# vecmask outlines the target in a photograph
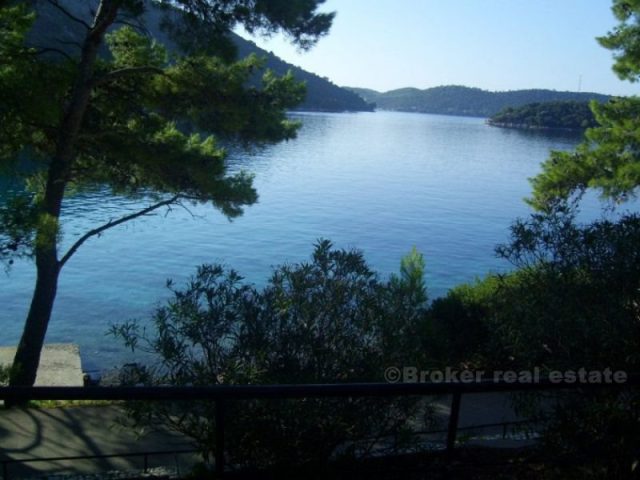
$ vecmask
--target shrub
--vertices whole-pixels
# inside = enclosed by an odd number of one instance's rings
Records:
[[[416,324],[424,311],[426,296],[423,283],[416,280],[425,266],[416,251],[404,261],[401,275],[384,282],[367,266],[361,253],[334,249],[329,241],[321,241],[316,246],[311,262],[278,267],[262,292],[244,283],[237,273],[219,266],[201,266],[183,291],[170,286],[174,297],[153,316],[154,335],[149,335],[136,321],[113,327],[112,332],[123,339],[130,348],[150,352],[158,360],[156,365],[140,369],[135,382],[178,385],[323,383],[382,381],[385,367],[417,351],[407,346],[416,340]],[[346,399],[258,400],[239,401],[228,405],[228,458],[232,464],[259,468],[307,465],[325,465],[331,458],[362,456],[380,447],[401,448],[394,439],[403,438],[402,432],[411,428],[422,404],[413,398],[384,400],[378,399],[350,398]],[[131,404],[129,410],[137,425],[164,424],[193,438],[207,462],[215,450],[214,420],[215,406],[209,402],[183,402],[158,405]]]

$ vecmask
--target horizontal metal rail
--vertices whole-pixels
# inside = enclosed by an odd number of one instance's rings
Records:
[[[425,396],[526,391],[555,390],[594,390],[614,388],[622,388],[640,385],[640,374],[628,375],[625,383],[575,383],[553,382],[548,379],[542,379],[537,382],[527,383],[482,381],[466,383],[462,382],[450,383],[361,383],[277,385],[233,385],[187,386],[79,387],[0,387],[0,400],[16,401],[35,400],[113,400],[166,401],[219,400],[309,398],[346,397],[366,397]]]
[[[0,387],[0,399],[13,403],[31,400],[88,400],[161,401],[214,401],[216,405],[215,420],[215,466],[217,474],[223,476],[225,468],[225,404],[231,400],[321,398],[431,396],[452,395],[452,402],[447,432],[446,447],[447,456],[452,457],[457,437],[461,398],[463,394],[564,390],[589,391],[607,389],[621,389],[640,386],[640,374],[630,374],[624,383],[570,383],[553,381],[545,379],[529,383],[500,381],[424,383],[353,383],[331,384],[267,385],[162,386],[148,387],[143,386],[125,387]]]

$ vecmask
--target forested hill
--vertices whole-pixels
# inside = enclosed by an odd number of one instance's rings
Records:
[[[487,123],[494,126],[510,128],[537,129],[564,130],[583,130],[597,125],[595,118],[587,102],[565,101],[557,101],[555,102],[548,102],[528,104],[517,108],[509,107],[501,111],[488,119]]]
[[[378,109],[399,111],[485,117],[489,117],[508,107],[519,107],[527,104],[557,101],[580,101],[584,102],[594,99],[600,101],[608,100],[608,96],[595,93],[579,92],[563,92],[539,89],[493,92],[480,89],[461,86],[441,86],[423,90],[412,88],[406,88],[389,91],[383,93],[368,89],[345,87],[364,98],[367,102],[376,103]]]
[[[285,62],[273,54],[257,47],[254,43],[232,33],[231,38],[237,50],[238,58],[243,58],[252,53],[266,59],[266,67],[281,75],[291,70],[297,79],[306,83],[307,89],[306,99],[297,109],[302,110],[340,112],[349,111],[373,111],[374,107],[366,102],[361,97],[349,90],[339,87],[326,79]],[[38,4],[37,20],[29,37],[35,46],[47,44],[43,39],[55,38],[59,43],[61,49],[73,54],[78,52],[73,50],[84,33],[82,25],[77,22],[71,21],[48,3],[44,2]],[[171,49],[177,48],[161,28],[161,12],[156,7],[145,12],[145,26],[152,37]],[[88,21],[91,9],[97,3],[93,0],[60,0],[61,4],[76,17]]]
[[[244,57],[254,53],[261,57],[266,56],[266,66],[279,74],[284,74],[290,69],[297,79],[306,82],[307,92],[306,99],[298,110],[339,112],[346,111],[374,111],[374,105],[368,103],[356,93],[344,88],[339,87],[327,79],[306,71],[294,65],[287,63],[272,53],[261,49],[253,43],[234,34],[234,42],[238,50],[239,57]]]

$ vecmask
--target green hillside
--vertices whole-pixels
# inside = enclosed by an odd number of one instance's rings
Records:
[[[509,107],[490,117],[486,123],[494,126],[512,128],[539,129],[568,130],[583,130],[597,125],[593,114],[589,106],[589,102],[565,101],[534,103],[515,108]]]
[[[378,109],[385,110],[484,117],[491,117],[507,107],[513,108],[533,103],[564,101],[586,102],[590,100],[604,101],[608,100],[608,96],[595,93],[579,92],[562,92],[551,90],[536,89],[499,92],[493,92],[480,89],[461,86],[442,86],[423,90],[412,88],[406,88],[389,91],[383,93],[368,89],[345,87],[363,98],[368,102],[375,103]]]
[[[374,106],[366,101],[356,93],[344,88],[339,87],[327,79],[306,71],[284,61],[270,52],[266,52],[258,47],[252,42],[235,35],[233,39],[240,57],[244,57],[255,52],[259,57],[266,56],[266,66],[279,74],[284,74],[290,69],[297,79],[305,82],[307,87],[307,93],[305,101],[300,105],[299,110],[336,112],[351,111],[374,111]]]
[[[297,79],[306,83],[307,93],[305,101],[299,106],[299,110],[339,112],[350,111],[372,111],[373,107],[356,94],[346,89],[337,86],[326,79],[285,62],[273,54],[257,47],[254,43],[232,34],[230,38],[218,38],[220,54],[225,55],[235,50],[239,58],[243,58],[251,54],[255,54],[266,59],[266,67],[281,75],[291,70]],[[83,26],[77,22],[70,21],[51,5],[43,2],[39,5],[38,16],[30,37],[34,46],[52,44],[50,39],[55,39],[60,49],[73,56],[77,53],[77,42],[83,33]],[[161,26],[163,14],[167,13],[151,7],[145,14],[145,25],[149,35],[171,50],[180,48],[169,37]],[[95,1],[60,0],[62,4],[76,17],[89,21],[91,10],[95,5]],[[260,77],[260,72],[256,72],[256,77]],[[51,58],[56,58],[54,53]]]

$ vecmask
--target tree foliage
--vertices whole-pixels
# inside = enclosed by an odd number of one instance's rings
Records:
[[[601,220],[582,226],[576,225],[573,215],[557,212],[551,215],[535,215],[530,220],[516,222],[512,228],[512,241],[498,248],[499,253],[519,268],[499,294],[511,297],[501,303],[502,312],[511,312],[494,324],[501,326],[496,338],[509,348],[503,361],[510,359],[518,366],[544,365],[548,368],[565,369],[580,367],[595,369],[614,368],[635,371],[640,360],[637,350],[640,280],[640,253],[637,247],[640,237],[640,217],[630,215],[617,221]]]
[[[640,112],[640,99],[631,97],[612,100],[608,104],[598,105],[591,105],[599,126],[586,131],[586,141],[579,145],[575,151],[567,152],[552,152],[550,157],[542,164],[542,172],[532,179],[533,193],[528,202],[536,209],[549,211],[565,202],[578,200],[588,188],[599,191],[603,199],[608,199],[618,203],[635,197],[637,187],[640,183],[640,163],[638,159],[640,143],[640,124],[638,120]]]
[[[625,215],[614,221],[599,220],[588,225],[576,225],[574,214],[578,201],[587,189],[599,190],[602,198],[620,202],[635,197],[640,181],[639,143],[640,137],[640,98],[615,98],[603,105],[591,104],[598,126],[587,131],[585,140],[574,152],[553,152],[544,164],[542,173],[532,179],[533,193],[529,203],[541,213],[513,225],[511,242],[497,250],[519,268],[516,272],[497,282],[488,309],[492,338],[485,345],[485,352],[498,352],[495,362],[522,368],[540,367],[561,370],[618,369],[631,373],[638,371],[640,265],[639,261],[640,221],[637,215]],[[581,473],[584,478],[633,478],[638,472],[640,427],[638,412],[639,395],[633,390],[594,392],[559,393],[553,400],[550,420],[541,438],[546,453],[586,464]],[[614,52],[614,70],[620,78],[636,82],[640,73],[640,1],[614,0],[612,9],[621,23],[599,42]]]
[[[640,334],[640,218],[636,215],[625,216],[617,221],[601,220],[585,225],[577,224],[573,213],[557,211],[550,214],[537,214],[513,224],[510,242],[498,247],[498,254],[517,268],[509,274],[490,275],[473,284],[457,286],[445,297],[434,301],[427,315],[427,335],[423,336],[425,349],[435,365],[453,365],[485,371],[533,372],[536,368],[542,377],[552,372],[611,371],[637,372],[640,367],[639,342]],[[640,436],[639,397],[634,386],[627,389],[604,389],[600,391],[569,390],[516,396],[513,403],[524,416],[545,419],[535,429],[540,435],[540,449],[548,463],[563,462],[580,465],[579,478],[632,478],[633,465],[638,461],[638,440]],[[566,471],[559,469],[561,473],[548,478],[566,478]]]
[[[568,200],[580,198],[587,189],[598,190],[603,198],[619,202],[635,197],[640,180],[640,115],[640,97],[614,98],[603,106],[593,103],[592,107],[598,126],[587,131],[585,141],[573,152],[553,152],[548,160],[544,163],[542,172],[532,179],[533,194],[529,202],[535,209],[548,211]],[[633,0],[614,0],[613,10],[620,23],[611,33],[598,39],[603,46],[613,51],[615,60],[613,68],[620,78],[635,82],[640,75],[640,2]]]
[[[511,241],[497,248],[499,255],[517,267],[513,272],[499,275],[490,275],[474,284],[457,286],[446,297],[434,301],[428,314],[433,336],[427,338],[431,355],[442,351],[440,360],[483,368],[563,370],[583,367],[589,369],[619,368],[634,372],[640,364],[637,348],[640,289],[640,253],[637,246],[640,241],[640,218],[635,215],[626,216],[619,221],[602,220],[586,225],[577,225],[573,213],[555,212],[551,214],[537,214],[528,219],[513,223]],[[470,334],[462,336],[458,333],[464,329]]]
[[[158,309],[152,319],[153,329],[143,329],[137,321],[115,326],[112,332],[122,338],[130,348],[150,352],[157,361],[155,367],[144,368],[134,375],[135,380],[150,384],[193,385],[230,384],[289,384],[381,381],[385,367],[415,362],[417,324],[425,308],[426,294],[417,277],[421,276],[419,255],[415,252],[403,260],[403,275],[384,282],[370,269],[359,252],[334,249],[329,241],[319,241],[310,262],[276,267],[267,285],[260,291],[244,283],[237,273],[216,265],[201,266],[184,290],[171,287],[173,296],[167,305]],[[229,458],[233,464],[263,467],[313,465],[322,468],[332,457],[366,455],[382,438],[405,431],[418,412],[416,399],[393,400],[355,398],[258,401],[241,401],[228,406]],[[214,405],[205,402],[187,404],[133,405],[131,411],[138,425],[167,424],[194,439],[207,460],[211,458],[215,444]],[[401,447],[387,439],[387,447]]]
[[[613,70],[621,79],[628,80],[635,83],[640,77],[640,3],[636,0],[614,0],[612,10],[615,16],[620,22],[608,35],[598,38],[599,43],[604,47],[614,52],[614,61]]]

